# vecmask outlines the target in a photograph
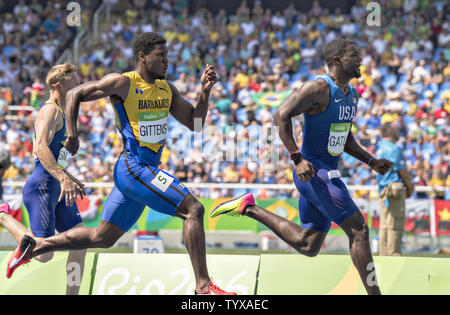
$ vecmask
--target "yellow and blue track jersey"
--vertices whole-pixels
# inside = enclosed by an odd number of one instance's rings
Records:
[[[157,80],[152,84],[145,81],[142,78],[136,71],[130,71],[122,74],[130,78],[130,85],[127,97],[124,103],[113,104],[116,116],[116,122],[123,138],[124,150],[128,151],[138,162],[149,164],[155,166],[159,165],[168,130],[168,124],[169,112],[172,100],[172,92],[168,83],[164,80]]]

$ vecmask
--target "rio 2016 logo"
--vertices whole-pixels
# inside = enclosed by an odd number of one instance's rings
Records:
[[[81,8],[79,3],[77,2],[69,2],[67,5],[66,10],[71,12],[67,15],[66,21],[68,26],[76,27],[80,27],[81,25]]]
[[[104,275],[100,281],[96,294],[103,295],[113,295],[117,294],[134,295],[171,295],[180,294],[184,295],[193,294],[195,287],[192,277],[192,273],[188,269],[184,268],[176,269],[171,272],[169,277],[158,279],[150,279],[137,275],[133,276],[129,269],[123,267],[119,267],[111,270]],[[237,291],[239,294],[246,295],[250,293],[246,285],[236,283],[247,274],[247,270],[242,270],[229,280],[226,284],[225,290],[232,291]],[[220,286],[222,285],[222,280],[218,279],[215,283]]]

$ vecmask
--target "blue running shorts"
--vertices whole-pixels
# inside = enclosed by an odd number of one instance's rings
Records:
[[[328,232],[333,221],[339,225],[347,218],[359,209],[352,199],[344,183],[338,178],[334,178],[330,179],[328,173],[328,169],[315,169],[315,176],[309,181],[301,181],[293,169],[294,184],[300,193],[299,204],[299,213],[300,219],[304,228]]]
[[[55,230],[61,233],[68,230],[82,222],[76,203],[71,206],[66,206],[65,198],[58,202],[61,191],[60,184],[57,180],[40,167],[36,167],[32,174],[25,184],[23,191],[23,201],[29,216],[30,228],[34,236],[44,238],[49,237],[55,234]]]
[[[173,216],[182,202],[190,192],[181,182],[171,175],[166,172],[155,167],[137,162],[131,154],[124,152],[117,161],[114,170],[114,180],[115,186],[108,197],[105,203],[102,218],[103,220],[114,224],[120,227],[123,231],[127,231],[136,223],[146,206],[159,212]]]

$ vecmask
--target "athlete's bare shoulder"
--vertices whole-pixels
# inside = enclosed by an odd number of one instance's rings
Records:
[[[105,76],[99,80],[86,82],[71,90],[67,93],[72,95],[81,102],[91,101],[106,97],[116,97],[120,99],[120,102],[124,102],[127,98],[130,85],[130,78],[121,74],[117,73],[112,73]]]
[[[172,101],[171,112],[175,111],[173,110],[178,110],[179,108],[178,104],[181,103],[181,106],[185,107],[187,102],[186,99],[184,99],[178,90],[172,82],[166,81],[171,91],[172,95]]]
[[[45,120],[46,121],[53,120],[59,124],[60,122],[62,126],[62,115],[61,110],[58,105],[52,102],[47,102],[46,104],[39,109],[36,119],[36,122]]]
[[[120,98],[124,102],[128,95],[130,84],[131,78],[119,73],[112,73],[103,77],[100,81],[101,89],[105,89],[109,91],[109,96],[115,98]]]
[[[307,82],[310,82],[316,90],[316,92],[322,93],[321,92],[327,91],[329,90],[329,86],[327,82],[325,80],[318,78],[317,79],[309,81]]]
[[[112,90],[110,96],[111,101],[114,103],[124,103],[128,95],[131,80],[130,77],[124,75],[119,73],[112,73],[103,77],[101,81],[104,80],[106,85],[112,86]]]
[[[329,102],[329,86],[327,82],[321,79],[314,79],[316,80],[307,81],[304,85],[304,90],[299,92],[306,94],[303,97],[307,97],[311,103],[311,107],[304,113],[311,115],[320,113],[326,110]]]
[[[166,80],[166,82],[171,90],[171,91],[174,97],[175,96],[179,96],[180,94],[178,90],[173,83]]]
[[[55,103],[48,102],[46,105],[41,107],[38,112],[35,122],[35,134],[37,138],[41,139],[41,136],[44,136],[45,138],[49,137],[59,130],[63,127],[63,116],[59,107]]]
[[[301,87],[293,91],[279,107],[274,115],[274,119],[277,117],[281,118],[283,117],[289,119],[304,113],[311,115],[317,114],[325,110],[329,101],[328,85],[325,81],[318,79],[314,80],[308,81],[301,85]]]

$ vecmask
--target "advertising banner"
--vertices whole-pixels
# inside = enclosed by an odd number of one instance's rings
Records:
[[[420,200],[411,199],[407,199],[405,203],[405,215],[406,215],[404,228],[405,232],[409,232],[417,234],[424,234],[429,235],[431,230],[430,219],[430,213],[433,200],[424,199]],[[377,200],[371,200],[368,202],[369,216],[368,222],[371,229],[375,230],[379,230],[379,218],[381,210],[380,200],[376,199]],[[357,203],[358,206],[361,205]]]
[[[3,274],[0,278],[0,295],[64,295],[66,292],[67,280],[71,285],[81,284],[79,292],[80,295],[88,295],[90,290],[92,269],[94,268],[94,259],[96,254],[92,253],[87,253],[85,261],[84,271],[81,277],[81,267],[77,264],[73,262],[67,265],[68,252],[59,252],[55,253],[53,259],[45,263],[41,263],[34,259],[26,265],[18,268],[9,280],[4,275],[6,272],[7,263],[13,252],[0,252],[0,270]],[[69,270],[67,273],[66,268]]]
[[[442,200],[434,200],[436,231],[436,235],[440,236],[443,235],[450,235],[450,201]]]
[[[51,262],[41,263],[34,260],[26,266],[17,269],[11,279],[0,277],[0,295],[65,295],[67,282],[74,283],[81,281],[80,295],[193,295],[195,287],[195,281],[191,263],[187,254],[87,254],[83,276],[81,280],[79,269],[69,264],[66,271],[67,253],[56,253]],[[263,255],[207,255],[208,270],[215,284],[228,291],[233,291],[241,295],[363,295],[367,293],[349,255],[321,255],[312,258],[299,255],[281,255],[267,254]],[[373,265],[369,266],[368,285],[378,283],[383,294],[413,295],[420,294],[450,294],[450,259],[440,258],[382,257],[375,256]],[[0,252],[0,269],[4,271],[11,252]]]
[[[195,288],[195,280],[189,256],[185,254],[99,254],[92,295],[193,295]],[[227,291],[233,291],[241,295],[253,295],[256,288],[256,280],[259,261],[259,256],[227,255],[207,255],[207,264],[209,273],[215,284]]]
[[[342,295],[367,294],[358,272],[352,263],[350,256],[322,255],[311,258],[299,255],[261,255],[257,295],[295,295],[299,294]],[[369,284],[378,281],[382,294],[450,294],[450,277],[448,273],[450,266],[450,260],[443,258],[380,257],[374,257],[374,264],[368,267],[371,272],[367,280]]]
[[[417,235],[429,235],[432,228],[436,235],[450,235],[450,201],[425,199],[406,199],[406,212],[405,231]],[[218,205],[231,198],[206,199],[198,198],[205,208],[204,226],[206,231],[218,231],[222,230],[231,231],[244,230],[258,233],[268,229],[263,224],[247,217],[218,216],[212,219],[208,216],[209,212]],[[184,227],[181,219],[163,214],[146,207],[137,222],[131,229],[143,231],[174,230],[180,230]],[[286,199],[268,198],[270,199],[256,199],[256,204],[276,214],[301,225],[298,212],[298,200],[290,198]],[[86,227],[96,227],[100,222],[106,197],[98,195],[91,195],[77,201],[81,216]],[[371,231],[376,233],[379,227],[379,216],[381,211],[379,199],[371,200],[356,198],[354,200],[366,220]],[[23,204],[21,194],[12,196],[5,196],[5,200],[10,203],[14,217],[28,227],[28,214]],[[342,230],[333,222],[329,234],[334,235],[344,234]],[[431,218],[435,219],[435,226],[432,227]]]

